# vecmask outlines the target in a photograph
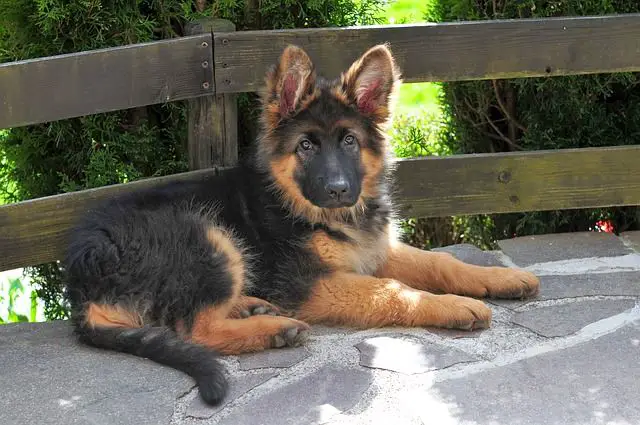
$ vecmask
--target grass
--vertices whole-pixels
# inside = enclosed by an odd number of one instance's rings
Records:
[[[385,16],[390,23],[393,24],[414,23],[423,21],[425,7],[429,0],[390,0],[385,10]]]
[[[421,116],[425,114],[431,115],[440,113],[440,105],[439,101],[440,87],[438,83],[413,83],[411,84],[405,83],[401,86],[400,90],[397,108],[397,114],[402,115],[416,115]]]

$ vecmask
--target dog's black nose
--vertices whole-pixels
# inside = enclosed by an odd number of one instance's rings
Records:
[[[325,189],[331,198],[337,200],[347,195],[349,191],[349,183],[344,179],[335,179],[337,180],[330,181],[325,185]]]

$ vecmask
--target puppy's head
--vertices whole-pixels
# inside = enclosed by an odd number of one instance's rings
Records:
[[[368,199],[377,197],[384,174],[388,150],[386,132],[391,116],[392,102],[400,82],[399,72],[389,49],[384,45],[378,45],[368,50],[334,81],[328,81],[318,76],[308,55],[299,47],[289,46],[284,50],[277,65],[267,74],[265,89],[262,94],[261,134],[257,158],[260,167],[271,176],[273,189],[278,193],[293,215],[303,217],[312,222],[320,222],[353,215],[362,210]]]

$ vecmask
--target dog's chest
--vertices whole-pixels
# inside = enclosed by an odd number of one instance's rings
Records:
[[[342,237],[337,237],[322,230],[315,231],[311,239],[311,248],[320,257],[321,261],[336,270],[352,272],[361,274],[372,275],[382,266],[386,259],[389,243],[389,235],[386,229],[382,231],[367,231],[350,227],[342,227],[338,229],[332,229],[340,233]]]

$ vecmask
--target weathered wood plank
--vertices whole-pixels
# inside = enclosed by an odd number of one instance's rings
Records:
[[[0,129],[207,95],[215,92],[211,69],[203,68],[202,62],[215,63],[215,80],[218,84],[217,94],[253,91],[261,87],[265,70],[274,62],[286,44],[295,43],[307,49],[323,74],[334,77],[371,45],[382,42],[390,43],[408,82],[547,76],[640,70],[640,17],[637,13],[613,16],[465,22],[407,26],[307,29],[216,33],[215,38],[215,61],[212,61],[210,33],[175,39],[9,63],[0,65]]]
[[[640,205],[640,145],[616,147],[572,149],[494,154],[458,155],[440,158],[434,157],[402,161],[395,173],[402,216],[418,217],[473,214],[484,213],[500,213],[634,205]]]
[[[498,154],[462,155],[403,160],[398,161],[395,175],[398,188],[398,201],[401,216],[410,217],[443,216],[482,213],[497,213],[630,205],[640,205],[640,145],[623,147],[574,149],[569,150]],[[207,179],[215,174],[215,169],[207,169],[177,175],[44,198],[0,207],[0,270],[58,260],[63,250],[66,231],[78,216],[87,209],[88,202],[116,193],[149,186],[176,179]]]
[[[211,33],[160,41],[8,63],[0,65],[0,129],[58,120],[74,117],[190,98],[214,93],[212,39]]]
[[[291,42],[306,49],[320,72],[329,77],[335,77],[363,52],[374,44],[388,42],[396,56],[406,82],[445,81],[550,76],[630,71],[640,71],[640,14],[626,14],[613,16],[487,21],[379,27],[303,29],[270,31],[251,31],[223,34],[219,33],[214,36],[217,93],[256,91],[263,83],[264,73],[277,59],[283,48]]]
[[[210,96],[205,96],[189,100],[188,105],[188,148],[190,169],[201,169],[216,166],[232,166],[236,164],[238,159],[237,138],[237,94],[214,94]],[[223,31],[227,32],[235,30],[235,26],[232,22],[220,19],[205,18],[191,23],[187,26],[186,30],[188,34],[208,33],[212,34],[217,31]]]
[[[31,265],[36,265],[60,259],[64,250],[66,233],[80,215],[87,211],[91,203],[115,194],[160,184],[170,181],[178,181],[205,180],[215,175],[217,169],[206,169],[156,178],[145,179],[125,184],[120,184],[70,193],[40,198],[7,205],[0,207],[0,271]]]

